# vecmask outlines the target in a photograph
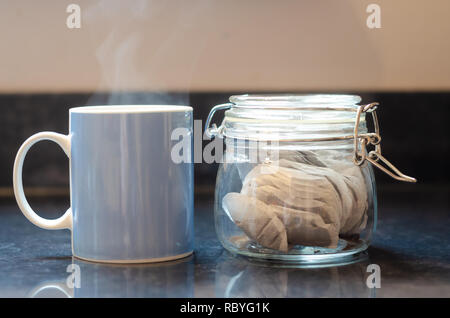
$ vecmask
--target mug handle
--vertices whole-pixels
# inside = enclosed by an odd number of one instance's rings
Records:
[[[42,228],[51,230],[62,229],[72,229],[72,212],[70,207],[61,217],[55,219],[45,219],[36,214],[30,206],[25,196],[22,181],[22,170],[25,157],[29,149],[36,143],[43,140],[49,140],[58,144],[64,151],[70,160],[70,136],[51,132],[40,132],[29,137],[21,146],[16,156],[13,171],[13,186],[16,200],[20,209],[27,219],[34,224]]]

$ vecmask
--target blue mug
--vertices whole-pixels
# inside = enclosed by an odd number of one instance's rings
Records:
[[[166,261],[189,256],[193,251],[193,174],[192,129],[193,123],[192,108],[188,106],[152,105],[97,106],[70,108],[69,135],[47,132],[37,133],[25,141],[18,152],[14,164],[13,183],[17,203],[24,215],[34,224],[45,229],[70,229],[72,236],[72,253],[75,257],[90,261],[117,263],[137,263]],[[70,195],[71,207],[58,219],[51,220],[40,217],[32,209],[25,198],[22,180],[22,166],[27,152],[33,144],[42,140],[54,141],[64,150],[70,161]],[[188,141],[184,156],[187,160],[172,160],[172,149],[179,141],[172,138],[173,130]]]

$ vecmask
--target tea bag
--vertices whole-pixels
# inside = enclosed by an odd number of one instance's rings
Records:
[[[243,230],[249,237],[253,239],[261,245],[269,248],[282,251],[287,253],[288,247],[286,229],[280,220],[272,210],[267,205],[255,198],[249,197],[239,193],[228,193],[223,199],[223,207],[228,215],[232,218],[233,222]]]
[[[359,167],[354,166],[341,171],[344,176],[344,180],[352,194],[353,199],[353,203],[350,215],[341,231],[341,235],[350,235],[359,234],[365,227],[367,223],[368,198],[365,180],[363,176]]]
[[[367,191],[364,178],[359,167],[352,165],[346,165],[341,171],[329,168],[324,168],[302,165],[304,164],[280,160],[280,165],[292,167],[316,175],[322,175],[326,177],[335,188],[340,198],[342,205],[342,212],[340,217],[341,221],[341,227],[340,234],[347,235],[357,234],[365,227],[367,219],[367,212],[368,204]]]
[[[324,163],[320,160],[318,158],[313,152],[303,150],[303,151],[281,150],[279,151],[278,152],[278,160],[287,159],[285,160],[296,162],[307,164],[319,167],[326,167],[325,163]]]
[[[288,160],[282,159],[278,163],[267,165],[260,165],[254,168],[246,177],[241,192],[249,197],[254,197],[269,205],[285,225],[288,237],[288,243],[313,246],[319,246],[333,248],[337,246],[340,223],[341,201],[333,185],[323,176],[306,173],[300,169],[287,168]]]
[[[299,245],[317,246],[331,248],[336,248],[338,241],[338,230],[334,224],[325,224],[322,218],[318,214],[284,207],[276,205],[270,205],[270,207],[286,227],[288,244]]]
[[[283,159],[312,165],[320,167],[327,167],[313,152],[309,151],[303,151],[281,150],[273,150],[267,152],[267,158],[271,161],[277,161]],[[236,163],[241,179],[243,180],[248,173],[255,167],[259,164],[255,163],[250,163],[246,161]],[[260,158],[260,160],[267,159],[265,158]]]
[[[334,188],[340,202],[334,202],[337,213],[340,220],[341,227],[345,227],[346,223],[349,218],[351,214],[354,201],[352,192],[348,186],[343,175],[330,168],[315,167],[310,165],[306,165],[301,163],[284,160],[280,160],[279,165],[289,167],[296,170],[304,172],[306,174],[308,174],[326,179],[333,188]],[[312,183],[311,186],[315,186]]]
[[[341,223],[342,205],[340,197],[332,183],[322,175],[317,175],[298,169],[293,169],[284,167],[288,161],[283,159],[279,161],[280,165],[276,164],[270,165],[260,165],[256,167],[249,173],[244,181],[241,192],[250,196],[254,196],[266,203],[284,206],[295,209],[312,212],[319,214],[326,223],[335,225],[338,229]]]
[[[349,160],[343,160],[342,156],[339,151],[331,150],[321,150],[317,152],[326,166],[331,168],[343,176],[346,183],[352,195],[353,202],[350,215],[348,217],[345,224],[342,228],[340,233],[342,236],[358,234],[366,227],[368,215],[367,216],[368,204],[368,190],[363,173],[363,170],[359,167],[350,162],[351,158],[346,158]]]
[[[360,167],[356,166],[350,162],[351,158],[346,158],[349,160],[343,160],[342,155],[340,155],[338,151],[328,150],[319,151],[321,158],[326,165],[337,172],[338,174],[342,175],[349,191],[350,191],[352,199],[352,204],[350,208],[347,207],[349,212],[346,218],[346,222],[342,227],[340,232],[341,236],[349,236],[360,233],[365,227],[367,223],[368,196],[367,195],[368,191],[364,176]]]
[[[337,246],[338,238],[338,234],[337,230],[333,225],[324,223],[320,215],[314,213],[287,208],[275,205],[269,205],[255,198],[249,197],[245,195],[236,193],[229,193],[224,197],[223,205],[230,215],[235,223],[242,228],[247,235],[263,246],[273,248],[273,244],[267,242],[274,236],[275,228],[272,224],[265,226],[267,219],[267,215],[273,215],[282,222],[282,226],[286,233],[287,244],[320,246],[334,248]],[[245,210],[250,209],[256,212],[253,217],[247,216],[241,216],[251,210]]]
[[[250,208],[264,210],[264,215],[275,214],[285,228],[288,243],[302,245],[336,248],[340,236],[351,236],[359,233],[366,227],[368,202],[365,180],[360,168],[343,162],[331,156],[337,152],[330,152],[326,160],[319,160],[312,152],[294,151],[281,151],[278,161],[256,165],[245,177],[237,205],[241,208],[241,213]],[[251,225],[245,222],[253,222],[258,218],[256,209],[250,218],[242,218],[239,224],[235,221],[237,225],[244,229]],[[261,243],[264,239],[262,234],[258,235],[252,234],[250,237],[262,245],[268,246]],[[230,200],[238,200],[235,195]],[[246,205],[245,200],[253,200]]]

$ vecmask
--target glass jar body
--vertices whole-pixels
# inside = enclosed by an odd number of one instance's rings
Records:
[[[215,226],[218,237],[223,246],[232,253],[267,260],[310,264],[315,263],[332,263],[349,261],[368,247],[376,225],[377,209],[375,181],[371,165],[367,163],[355,165],[353,161],[353,145],[352,140],[304,142],[287,142],[266,143],[246,141],[225,137],[224,161],[220,164],[216,182],[215,199]]]

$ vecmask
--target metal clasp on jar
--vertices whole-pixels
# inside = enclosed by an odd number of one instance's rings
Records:
[[[218,128],[216,124],[213,124],[210,128],[210,124],[213,117],[216,111],[230,109],[233,105],[233,103],[224,103],[226,104],[222,104],[214,106],[211,110],[209,114],[205,123],[205,134],[208,138],[212,138],[217,136],[220,132],[220,127]]]
[[[355,123],[354,134],[354,156],[353,160],[356,165],[361,165],[366,160],[396,180],[408,182],[416,182],[415,178],[406,175],[401,172],[381,154],[381,139],[378,118],[376,114],[376,109],[380,103],[371,103],[366,105],[362,105],[358,107]],[[373,120],[375,132],[359,135],[358,130],[361,114],[365,112],[371,114]],[[368,152],[366,147],[370,144],[375,146],[375,150]],[[381,165],[379,161],[383,162],[390,170]]]

